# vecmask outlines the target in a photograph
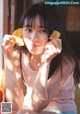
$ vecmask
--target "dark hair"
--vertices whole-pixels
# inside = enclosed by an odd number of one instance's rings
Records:
[[[59,18],[56,12],[56,7],[54,6],[46,5],[43,3],[38,3],[40,4],[35,4],[31,6],[28,10],[25,10],[23,16],[21,18],[20,23],[21,21],[21,26],[25,26],[30,25],[31,26],[35,24],[34,21],[35,23],[35,19],[38,14],[40,18],[40,22],[41,26],[45,26],[44,27],[47,31],[49,34],[50,35],[53,31],[57,29],[58,31],[58,28],[60,32],[61,29],[59,29],[60,27],[58,26],[60,26],[59,22]]]
[[[56,30],[60,32],[61,32],[62,46],[62,52],[59,54],[51,61],[49,73],[49,78],[50,78],[57,68],[61,65],[63,64],[61,64],[63,57],[64,54],[68,59],[72,60],[72,57],[75,61],[76,65],[74,75],[75,73],[78,77],[78,66],[76,57],[73,51],[69,45],[68,44],[66,40],[62,24],[61,23],[60,19],[56,11],[56,6],[54,5],[50,6],[52,5],[47,5],[43,3],[38,3],[40,4],[35,4],[31,6],[28,10],[25,10],[23,16],[22,16],[20,21],[21,27],[28,25],[32,26],[33,24],[34,26],[34,22],[37,15],[39,15],[40,19],[41,26],[45,26],[44,27],[48,32],[49,36],[51,35],[54,30]]]

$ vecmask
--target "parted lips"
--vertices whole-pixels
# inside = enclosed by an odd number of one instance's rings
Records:
[[[23,38],[22,33],[22,28],[19,28],[15,30],[12,34],[13,37],[16,45],[20,46],[24,46]]]

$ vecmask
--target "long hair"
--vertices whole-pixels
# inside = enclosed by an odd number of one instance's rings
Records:
[[[76,64],[74,72],[75,76],[78,76],[78,66],[77,59],[73,51],[67,42],[66,39],[64,32],[63,27],[61,23],[60,19],[56,11],[56,6],[54,5],[50,6],[52,5],[47,5],[43,3],[38,3],[40,4],[35,4],[30,7],[29,9],[25,10],[22,16],[20,21],[20,25],[21,27],[25,26],[29,26],[27,25],[31,26],[35,25],[35,19],[37,15],[40,17],[40,23],[42,27],[43,25],[46,30],[49,36],[51,35],[54,30],[56,30],[60,32],[61,32],[62,48],[62,50],[60,54],[59,54],[53,59],[52,60],[50,65],[49,74],[48,78],[50,78],[54,72],[55,72],[58,67],[62,65],[62,61],[64,54],[68,59],[72,60],[72,58],[73,58]]]

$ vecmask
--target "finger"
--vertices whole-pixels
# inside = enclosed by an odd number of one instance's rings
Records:
[[[56,45],[53,44],[55,43],[49,43],[46,47],[46,53],[48,49],[49,54],[51,55],[57,52]]]
[[[52,42],[56,49],[58,53],[60,53],[62,49],[62,44],[61,39],[56,39],[52,41]]]
[[[50,49],[46,50],[45,54],[51,56],[53,55],[54,57],[54,54],[58,54],[58,51],[57,50],[54,46]]]
[[[57,44],[60,48],[62,44],[61,39],[55,39],[51,42],[54,43],[55,46]]]
[[[4,45],[7,41],[11,42],[15,42],[15,39],[10,35],[5,35],[2,41],[2,44],[4,41]]]
[[[12,36],[7,34],[3,37],[3,41],[8,40],[11,38],[12,38]]]
[[[2,43],[2,47],[6,47],[7,45],[14,46],[14,42],[12,41],[7,41],[9,40],[6,41]]]
[[[3,47],[9,44],[10,42],[12,45],[12,47],[15,43],[15,40],[13,39],[14,38],[9,35],[5,35],[5,37],[3,39],[2,43],[2,47]],[[9,36],[10,36],[10,37],[9,38]]]

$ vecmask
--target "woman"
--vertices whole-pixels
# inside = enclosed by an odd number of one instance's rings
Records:
[[[37,114],[38,112],[42,114],[48,113],[49,114],[77,114],[77,111],[76,106],[74,100],[74,92],[75,88],[74,84],[74,80],[73,76],[77,76],[77,72],[78,68],[75,56],[72,50],[68,45],[66,42],[62,28],[60,22],[60,20],[57,14],[54,6],[48,5],[43,4],[45,3],[39,3],[41,4],[36,4],[31,6],[23,15],[21,19],[21,23],[22,31],[24,46],[20,47],[19,47],[15,45],[13,37],[10,35],[5,35],[3,40],[2,47],[3,45],[4,58],[6,62],[5,66],[6,74],[6,100],[12,102],[13,110],[17,110],[16,111],[17,114],[28,114],[26,113],[33,114]],[[52,40],[49,39],[54,30],[60,31],[61,35],[60,39],[55,38]],[[23,85],[24,84],[26,88],[26,92],[24,96]]]

